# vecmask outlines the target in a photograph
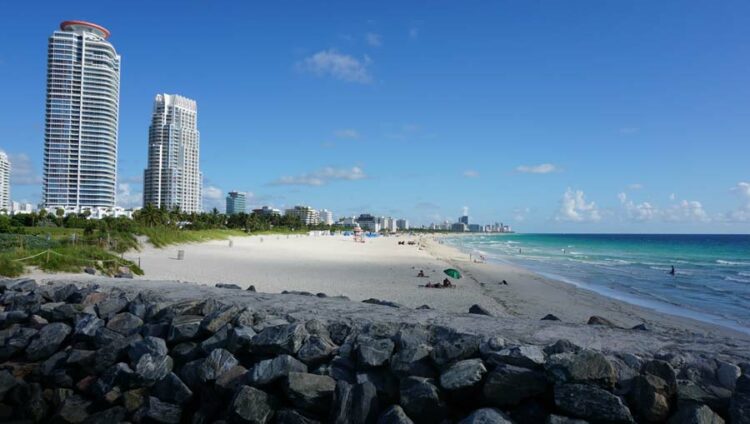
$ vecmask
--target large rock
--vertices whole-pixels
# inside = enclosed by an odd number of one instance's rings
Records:
[[[212,334],[216,332],[227,324],[233,321],[240,311],[239,307],[233,306],[228,306],[217,310],[216,310],[206,316],[202,321],[199,327],[204,331]]]
[[[299,372],[306,373],[308,370],[306,365],[293,357],[288,355],[280,355],[275,358],[261,361],[255,364],[248,374],[248,383],[255,386],[261,386],[269,384],[283,377],[288,376],[290,372]]]
[[[719,383],[724,387],[730,390],[734,390],[737,380],[741,374],[741,370],[739,366],[729,363],[721,361],[716,371],[716,376]]]
[[[36,361],[47,358],[57,351],[63,342],[72,331],[71,327],[63,323],[54,323],[44,326],[30,343],[26,349],[27,358],[32,361]]]
[[[275,424],[320,424],[320,421],[315,420],[307,417],[295,410],[291,409],[283,409],[275,412]]]
[[[305,341],[308,334],[303,324],[289,324],[270,327],[264,329],[251,340],[250,347],[251,351],[262,354],[273,355],[283,354],[296,355]]]
[[[124,294],[119,295],[110,295],[104,298],[103,300],[96,304],[96,311],[100,318],[108,320],[127,308],[128,304],[128,301]]]
[[[215,385],[216,388],[225,393],[234,393],[237,387],[245,383],[247,379],[247,369],[240,365],[236,365],[224,373],[216,380]]]
[[[409,377],[402,380],[400,390],[401,405],[404,410],[412,420],[417,423],[435,423],[440,422],[446,417],[447,409],[440,396],[439,391],[432,380],[419,377]]]
[[[152,395],[165,402],[174,404],[183,405],[191,399],[193,394],[186,384],[174,373],[170,373],[165,377],[156,383],[151,389]]]
[[[660,378],[650,374],[647,374],[638,376],[633,379],[631,389],[628,395],[629,402],[633,409],[634,414],[642,420],[650,422],[662,422],[668,417],[670,409],[670,404],[667,383]]]
[[[9,371],[5,370],[0,370],[0,401],[2,401],[7,393],[19,384],[19,382]]]
[[[481,337],[470,334],[458,333],[454,331],[450,331],[438,330],[435,336],[437,340],[430,355],[436,365],[442,366],[455,361],[473,357],[478,354]]]
[[[171,357],[167,356],[154,356],[148,353],[146,353],[140,357],[135,366],[135,373],[140,384],[147,387],[151,386],[171,373],[173,365],[173,361]]]
[[[136,364],[141,357],[146,354],[149,354],[155,357],[167,356],[168,351],[166,343],[163,339],[155,337],[146,337],[141,340],[136,340],[131,343],[128,350],[128,354],[132,364]]]
[[[552,414],[547,417],[546,424],[588,424],[588,422],[584,420],[576,419]]]
[[[203,317],[199,315],[179,315],[174,317],[171,324],[168,335],[168,341],[171,343],[176,343],[193,340],[197,337]]]
[[[141,340],[141,335],[132,335],[128,337],[121,337],[114,339],[109,343],[97,350],[94,359],[94,366],[96,371],[99,372],[122,360],[126,359],[128,347],[133,343]],[[102,329],[109,331],[108,329]]]
[[[89,416],[83,423],[86,424],[104,424],[119,423],[123,422],[126,416],[127,411],[124,407],[120,406],[114,406],[114,407],[95,413]]]
[[[413,421],[409,418],[401,407],[397,405],[392,405],[384,411],[382,415],[378,418],[377,424],[413,424]]]
[[[284,391],[288,399],[297,407],[301,409],[319,413],[324,413],[328,411],[330,407],[333,394],[336,384],[334,380],[330,377],[306,373],[290,372],[288,376],[284,379]]]
[[[358,363],[364,367],[375,367],[383,365],[389,360],[395,346],[392,340],[388,339],[374,339],[369,337],[359,336],[357,340],[356,348]]]
[[[732,396],[729,410],[730,416],[730,422],[735,423],[750,423],[750,375],[742,375],[737,381],[735,390]]]
[[[676,391],[677,383],[676,374],[672,366],[668,362],[661,360],[651,360],[643,364],[641,368],[641,374],[650,374],[660,378],[666,382],[669,389],[669,395],[674,394]]]
[[[529,368],[537,368],[542,367],[545,363],[545,355],[542,347],[531,345],[518,346],[506,348],[498,352],[489,354],[487,358],[488,363],[493,364],[506,364]]]
[[[338,347],[327,335],[311,335],[305,343],[304,343],[297,354],[298,358],[307,364],[316,364],[324,361],[330,358],[337,351]]]
[[[115,386],[126,389],[129,388],[133,381],[134,372],[126,363],[118,363],[106,369],[104,373],[95,381],[91,387],[93,394],[98,398],[104,398],[106,394],[113,390]]]
[[[232,328],[229,334],[226,347],[230,352],[236,353],[250,345],[253,338],[257,335],[251,326],[238,326]]]
[[[215,349],[220,348],[227,348],[230,333],[232,328],[231,324],[227,324],[219,329],[211,336],[199,344],[200,348],[206,355]]]
[[[408,346],[400,349],[390,358],[390,367],[394,374],[401,377],[412,376],[431,378],[435,377],[437,373],[430,361],[430,354],[433,348],[426,344],[419,344],[414,346]]]
[[[607,389],[613,388],[617,380],[615,369],[609,360],[601,353],[590,350],[583,350],[577,353],[564,353],[551,356],[546,364],[546,370],[551,379],[559,383],[571,383],[594,384]]]
[[[544,394],[547,388],[548,384],[547,380],[544,374],[538,371],[526,368],[517,367],[510,365],[503,365],[497,367],[487,375],[482,389],[483,397],[487,403],[502,408],[516,405],[527,399],[535,397]]]
[[[487,369],[481,359],[475,358],[460,361],[453,364],[443,371],[440,376],[440,386],[446,390],[452,391],[468,389],[475,386],[480,383]]]
[[[483,408],[475,411],[465,418],[460,421],[459,424],[513,424],[510,418],[501,411],[493,408]]]
[[[726,422],[722,418],[707,406],[693,403],[683,403],[678,408],[676,412],[669,418],[668,424],[723,424]]]
[[[554,394],[555,405],[562,411],[572,416],[596,422],[621,423],[629,424],[634,422],[631,414],[620,398],[605,390],[593,385],[577,384],[562,384],[555,387]]]
[[[239,364],[239,361],[229,352],[223,349],[214,349],[202,363],[199,369],[199,378],[204,382],[208,382],[216,380],[224,373]]]
[[[265,424],[270,422],[273,417],[276,403],[275,399],[267,393],[255,388],[248,386],[242,386],[237,392],[231,401],[228,410],[229,417],[232,422],[238,423]]]
[[[138,317],[128,312],[123,312],[117,314],[108,321],[106,327],[123,335],[126,336],[133,334],[138,333],[144,322]]]
[[[148,405],[145,412],[145,416],[154,421],[159,423],[176,424],[181,422],[182,408],[178,405],[163,402],[157,398],[152,396],[148,401]]]
[[[78,395],[74,394],[65,398],[58,410],[57,413],[53,419],[60,422],[67,423],[83,423],[89,415],[89,412],[92,402]]]
[[[371,382],[365,382],[354,386],[353,385],[351,397],[351,423],[360,424],[371,424],[376,422],[379,412],[379,404],[376,387]]]

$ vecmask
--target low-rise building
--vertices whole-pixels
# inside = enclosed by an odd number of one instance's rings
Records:
[[[298,217],[305,225],[317,225],[320,221],[320,216],[318,211],[309,206],[298,205],[285,211],[285,215]]]
[[[397,229],[401,231],[405,231],[409,230],[409,221],[405,219],[397,219],[396,222]]]
[[[262,216],[274,216],[272,215],[280,216],[281,214],[281,210],[276,208],[274,208],[267,206],[262,206],[261,208],[257,208],[252,210],[252,213]]]

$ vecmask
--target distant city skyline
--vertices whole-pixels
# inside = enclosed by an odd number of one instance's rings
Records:
[[[455,219],[467,205],[478,223],[505,222],[524,232],[750,232],[750,172],[745,161],[749,154],[750,58],[740,41],[750,38],[750,30],[740,17],[750,15],[750,4],[733,0],[709,7],[700,2],[632,4],[606,4],[591,0],[576,5],[491,2],[469,6],[450,2],[430,11],[414,3],[364,5],[341,2],[296,5],[293,15],[277,4],[187,4],[177,10],[161,4],[149,5],[150,14],[141,13],[145,5],[49,2],[4,4],[5,16],[34,16],[34,20],[9,20],[0,32],[0,86],[5,102],[0,103],[0,145],[13,164],[11,201],[36,204],[42,201],[46,55],[43,50],[51,31],[67,18],[95,22],[112,31],[109,40],[123,57],[119,114],[117,204],[128,207],[141,205],[151,102],[155,93],[178,93],[201,103],[203,208],[222,208],[228,190],[246,191],[248,208],[267,205],[284,210],[299,204],[320,205],[343,217],[370,211],[406,218],[415,226]]]

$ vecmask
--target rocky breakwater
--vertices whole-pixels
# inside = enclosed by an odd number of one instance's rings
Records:
[[[444,326],[377,321],[379,306],[372,304],[374,320],[320,319],[312,314],[305,319],[257,307],[220,302],[209,298],[170,300],[162,296],[80,284],[39,285],[32,280],[0,280],[0,421],[83,423],[141,422],[184,423],[443,423],[640,423],[750,423],[750,367],[703,356],[672,354],[645,356],[588,350],[563,339],[547,345],[517,344],[498,335],[479,335]]]

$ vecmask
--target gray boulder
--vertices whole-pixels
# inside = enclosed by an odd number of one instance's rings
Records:
[[[171,343],[176,343],[193,340],[197,337],[203,317],[199,315],[177,315],[172,321],[168,335],[168,341]]]
[[[111,295],[107,296],[100,302],[95,305],[95,309],[99,317],[103,319],[108,320],[127,308],[128,304],[128,300],[123,293],[120,295]]]
[[[442,388],[449,391],[464,390],[475,386],[480,383],[487,370],[481,359],[476,358],[459,361],[451,365],[440,374],[440,384]]]
[[[442,366],[452,362],[477,356],[481,339],[479,336],[448,331],[439,330],[435,336],[436,342],[433,349],[430,353],[430,356],[436,365]]]
[[[296,355],[305,341],[308,335],[304,325],[300,324],[288,324],[265,328],[251,340],[250,347],[251,351],[263,354],[274,355],[283,354]]]
[[[218,330],[211,336],[200,343],[200,349],[206,354],[218,348],[226,348],[228,343],[230,333],[232,328],[230,324],[226,324]]]
[[[152,356],[149,352],[140,357],[135,366],[135,373],[140,384],[147,387],[151,386],[171,373],[173,366],[173,361],[171,357],[167,356]]]
[[[297,355],[299,359],[308,364],[316,364],[324,361],[334,355],[338,348],[327,335],[311,335],[305,343],[301,347]]]
[[[71,327],[63,323],[52,323],[43,327],[35,337],[30,342],[26,349],[27,358],[32,361],[36,361],[47,358],[57,351],[63,342],[72,331]]]
[[[175,373],[169,373],[168,375],[156,383],[151,389],[151,394],[164,402],[180,405],[183,405],[191,399],[193,395],[192,391],[182,381]]]
[[[117,314],[109,320],[106,326],[109,329],[117,332],[125,336],[131,335],[139,332],[140,328],[143,324],[143,321],[135,315],[128,312],[123,312]]]
[[[375,339],[364,336],[357,337],[356,350],[358,363],[365,367],[376,367],[385,364],[390,358],[395,346],[392,340],[388,339]]]
[[[141,357],[146,354],[150,354],[154,357],[162,357],[168,354],[166,343],[163,339],[155,337],[146,337],[140,340],[134,340],[130,345],[128,351],[128,355],[131,361],[131,363],[136,364]]]
[[[707,406],[693,403],[683,403],[678,408],[676,412],[669,418],[668,424],[723,424],[726,422],[722,418]]]
[[[483,397],[487,403],[501,408],[516,405],[527,399],[535,397],[543,394],[547,391],[548,383],[544,374],[538,371],[526,368],[517,367],[510,365],[503,365],[497,367],[487,375],[482,390]]]
[[[384,411],[382,415],[378,418],[377,424],[413,424],[413,421],[409,418],[401,407],[397,405],[392,405]]]
[[[649,374],[637,376],[633,379],[631,389],[628,395],[628,399],[635,415],[644,421],[653,422],[662,422],[668,417],[670,410],[670,396],[668,393],[669,389],[666,382],[660,378]]]
[[[250,345],[252,338],[256,336],[257,334],[251,326],[240,326],[232,327],[227,340],[226,349],[231,352],[235,353],[245,348]]]
[[[621,423],[629,424],[634,422],[631,414],[620,398],[605,390],[593,385],[575,384],[562,384],[555,387],[554,394],[555,405],[562,411],[572,416],[596,422]]]
[[[401,381],[400,392],[401,406],[411,419],[418,423],[433,423],[440,422],[447,417],[447,408],[440,396],[439,391],[432,380],[419,377],[407,377]]]
[[[320,424],[320,422],[316,420],[311,419],[303,415],[297,411],[292,409],[283,409],[275,412],[275,424]]]
[[[255,388],[248,386],[241,386],[231,401],[228,410],[229,417],[232,422],[238,423],[265,424],[270,422],[274,414],[276,403],[275,399],[267,393]]]
[[[475,314],[489,316],[493,316],[493,314],[488,310],[480,305],[476,304],[475,304],[470,307],[468,312],[471,314]]]
[[[513,424],[509,417],[499,410],[494,408],[483,408],[475,411],[465,418],[458,422],[460,424]]]
[[[309,411],[323,414],[327,412],[330,407],[336,383],[331,377],[306,373],[290,372],[284,380],[283,388],[287,398],[298,408]]]
[[[215,349],[203,361],[199,369],[199,377],[202,382],[207,382],[214,381],[220,377],[224,373],[239,364],[239,361],[229,352],[223,349]]]
[[[201,330],[213,334],[221,328],[235,319],[235,317],[239,314],[240,310],[237,306],[228,306],[214,311],[206,316],[202,321],[200,325]]]
[[[602,354],[598,352],[590,350],[583,350],[577,353],[567,353],[552,355],[549,359],[545,367],[548,374],[553,381],[560,383],[573,383],[594,384],[607,389],[613,388],[617,379],[615,368],[607,358]]]
[[[735,390],[732,396],[729,410],[730,418],[730,422],[735,423],[750,423],[750,376],[743,374],[737,381]]]
[[[78,395],[74,394],[65,398],[59,408],[56,415],[53,418],[53,420],[65,423],[83,423],[89,415],[89,412],[92,402]]]
[[[641,374],[650,374],[660,378],[666,382],[669,389],[669,396],[676,392],[677,383],[676,374],[672,366],[668,362],[661,360],[651,360],[643,364],[641,368]]]
[[[588,424],[588,422],[584,420],[576,419],[552,414],[547,417],[546,424]]]
[[[487,362],[494,365],[501,364],[506,364],[529,368],[538,368],[543,366],[545,362],[545,354],[541,347],[533,345],[525,345],[506,348],[498,352],[492,353],[487,356]]]
[[[716,376],[719,383],[724,387],[730,390],[734,390],[737,380],[741,374],[741,370],[739,366],[726,362],[720,361],[717,369],[716,370]]]
[[[157,398],[152,396],[148,401],[148,405],[145,412],[145,416],[154,421],[159,423],[176,424],[181,422],[182,408],[178,405],[163,402]]]
[[[290,372],[297,372],[306,373],[308,370],[306,365],[293,357],[288,355],[280,355],[272,359],[263,360],[254,365],[248,375],[248,383],[255,386],[261,386],[269,384],[283,377],[288,376]]]

